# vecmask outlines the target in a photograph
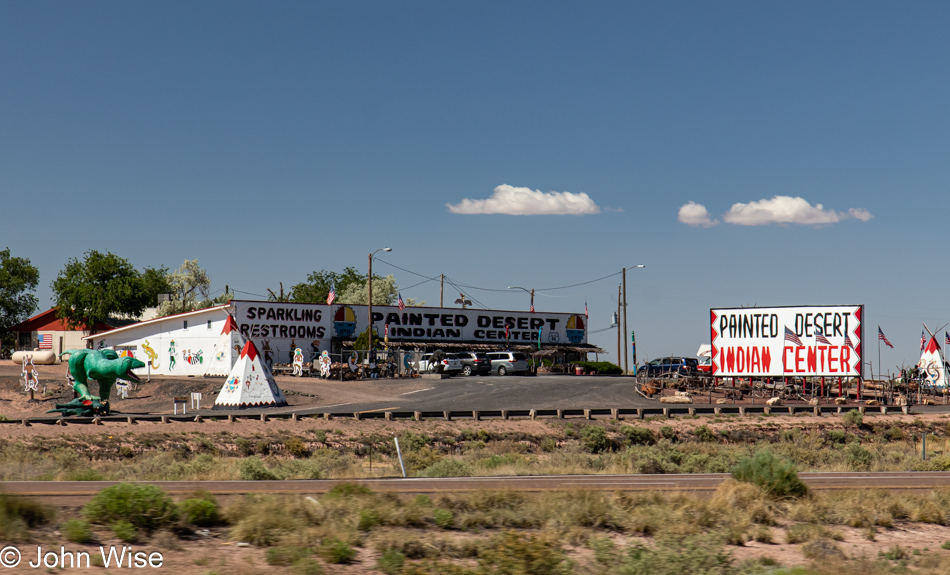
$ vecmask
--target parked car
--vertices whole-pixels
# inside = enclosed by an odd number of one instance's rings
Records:
[[[529,369],[527,358],[523,353],[519,352],[504,351],[502,352],[489,352],[487,355],[491,362],[491,371],[500,375],[505,375],[509,373],[527,373]]]
[[[707,375],[711,374],[711,368],[712,366],[711,357],[705,356],[707,357],[699,357],[698,362],[697,369],[704,374]]]
[[[462,365],[460,359],[454,354],[444,354],[443,358],[441,362],[443,366],[443,373],[456,374],[462,372]],[[426,373],[434,371],[434,366],[430,370],[430,359],[433,354],[431,353],[425,353],[420,360],[419,367],[420,373]]]
[[[492,371],[492,366],[491,361],[485,352],[464,351],[456,354],[460,359],[462,366],[462,374],[469,376],[474,374],[483,375],[489,375]]]
[[[693,376],[698,375],[699,372],[697,359],[693,358],[672,356],[671,357],[659,358],[652,361],[638,368],[637,373],[638,376],[652,377],[670,377]]]

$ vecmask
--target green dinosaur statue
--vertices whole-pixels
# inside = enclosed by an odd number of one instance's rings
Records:
[[[146,367],[142,361],[129,357],[120,358],[115,351],[107,349],[100,350],[80,349],[65,351],[61,354],[70,354],[68,369],[74,380],[73,387],[79,397],[66,404],[57,404],[55,409],[49,412],[57,411],[67,415],[93,415],[109,413],[109,396],[117,378],[139,382],[141,381],[131,370]],[[89,378],[98,381],[100,396],[91,396],[87,386]]]

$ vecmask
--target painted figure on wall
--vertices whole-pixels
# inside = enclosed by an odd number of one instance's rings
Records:
[[[174,340],[171,340],[169,350],[169,369],[170,371],[174,369],[176,362],[176,348]]]
[[[158,369],[159,367],[158,353],[151,347],[149,341],[145,340],[144,344],[142,346],[143,350],[146,354],[152,369]]]

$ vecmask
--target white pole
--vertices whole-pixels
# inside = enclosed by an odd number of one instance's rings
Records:
[[[394,437],[395,445],[397,449],[397,453],[402,471],[403,478],[407,477],[401,453],[400,447],[398,442],[398,438]]]

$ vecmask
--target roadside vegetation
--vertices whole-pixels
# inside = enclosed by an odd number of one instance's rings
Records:
[[[912,541],[882,547],[879,551],[858,553],[848,541],[881,539],[909,524],[950,525],[950,491],[940,490],[925,494],[893,494],[881,491],[810,493],[798,489],[794,470],[766,450],[740,461],[733,474],[746,480],[728,480],[709,498],[660,493],[623,494],[594,491],[535,494],[501,491],[415,496],[374,492],[363,486],[343,483],[320,497],[245,496],[223,505],[203,492],[178,502],[152,485],[119,484],[104,490],[70,518],[59,521],[52,512],[32,502],[8,497],[0,499],[4,523],[19,526],[3,535],[8,541],[48,540],[53,529],[73,543],[95,545],[115,540],[176,550],[176,540],[201,538],[215,546],[242,543],[259,549],[268,572],[307,574],[361,572],[414,575],[563,574],[636,575],[640,574],[763,575],[946,573],[950,568],[950,543],[928,547]],[[753,543],[766,551],[753,557],[741,551]],[[199,559],[209,573],[228,567]]]
[[[770,454],[802,471],[950,471],[950,445],[947,422],[872,420],[851,412],[813,424],[796,426],[794,417],[779,424],[776,417],[693,419],[635,421],[556,421],[545,424],[543,433],[531,434],[506,430],[489,422],[424,422],[420,424],[389,423],[372,433],[358,425],[327,429],[319,427],[322,422],[300,422],[297,431],[268,431],[242,435],[238,426],[232,431],[205,432],[201,431],[171,432],[142,429],[112,433],[42,436],[0,441],[0,480],[190,480],[339,479],[402,475],[392,438],[399,436],[407,474],[422,477],[578,474],[730,472],[740,460],[768,447]],[[921,434],[927,434],[927,460],[921,456]]]

